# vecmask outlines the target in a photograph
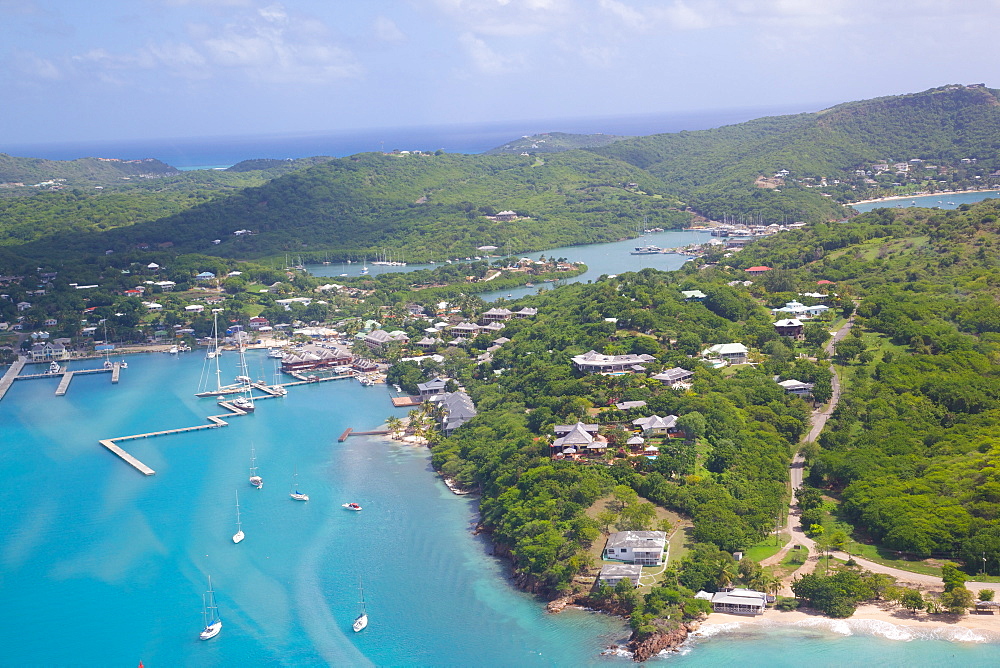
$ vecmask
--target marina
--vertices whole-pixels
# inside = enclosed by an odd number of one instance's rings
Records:
[[[74,370],[70,371],[54,362],[50,363],[50,371],[43,373],[33,373],[25,374],[21,373],[25,365],[31,363],[25,357],[19,357],[8,369],[0,381],[0,399],[2,399],[16,380],[49,379],[59,377],[60,381],[55,391],[55,396],[63,396],[67,393],[70,383],[75,376],[91,374],[110,373],[112,383],[118,383],[120,375],[121,364],[116,362],[99,368]]]

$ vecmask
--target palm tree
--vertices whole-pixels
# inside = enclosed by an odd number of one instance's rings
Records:
[[[395,416],[391,416],[386,420],[386,424],[393,438],[398,438],[403,426],[402,420]]]
[[[737,574],[737,562],[728,559],[718,561],[715,573],[716,585],[721,588],[730,586],[734,580]]]

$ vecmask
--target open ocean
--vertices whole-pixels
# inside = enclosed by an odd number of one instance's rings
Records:
[[[500,123],[392,128],[271,135],[173,138],[136,141],[83,141],[71,143],[45,144],[0,145],[0,152],[18,156],[65,160],[87,157],[105,157],[125,159],[155,158],[183,170],[227,167],[243,160],[261,158],[285,159],[327,155],[338,157],[364,152],[402,150],[439,150],[455,153],[478,153],[497,147],[522,136],[548,132],[601,133],[631,136],[704,129],[741,122],[764,116],[797,113],[810,110],[782,108],[751,108],[692,113],[542,120]]]
[[[623,621],[579,610],[547,615],[541,602],[515,589],[507,578],[508,564],[493,557],[487,540],[473,536],[475,500],[451,494],[430,467],[428,450],[365,436],[336,442],[345,428],[373,429],[394,413],[388,389],[337,381],[291,388],[287,397],[262,401],[253,415],[230,419],[228,427],[127,442],[124,447],[158,472],[146,478],[100,446],[100,438],[199,424],[218,410],[211,399],[195,399],[205,353],[133,355],[117,386],[105,374],[75,377],[65,397],[55,397],[56,378],[18,381],[0,403],[3,444],[0,454],[2,542],[0,546],[0,613],[8,627],[1,666],[107,666],[250,665],[533,666],[630,665],[627,657],[601,655],[604,647],[628,635]],[[1000,661],[1000,645],[912,638],[865,627],[766,628],[747,632],[736,623],[712,637],[693,642],[682,654],[655,660],[680,665],[841,666],[876,661],[885,666],[988,666]],[[225,625],[219,638],[200,642],[201,598],[211,575]],[[370,626],[356,635],[349,627],[358,610],[358,577],[363,575]],[[250,443],[254,445],[265,488],[256,491],[247,483]],[[248,364],[252,375],[270,375],[270,361],[254,351]],[[237,489],[246,539],[233,545]],[[292,501],[287,495],[296,470],[300,489],[312,497],[306,504]],[[235,355],[223,355],[224,377],[236,375]],[[346,501],[358,501],[365,509],[355,514],[339,507]],[[91,368],[99,362],[78,361],[71,368]]]

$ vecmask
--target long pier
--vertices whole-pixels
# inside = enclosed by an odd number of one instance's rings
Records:
[[[75,373],[71,371],[66,371],[63,375],[57,388],[55,392],[55,396],[61,396],[65,395],[69,385]]]
[[[27,360],[26,358],[19,356],[3,376],[0,380],[0,398],[1,400],[16,379],[17,379]]]
[[[206,417],[208,423],[204,424],[129,435],[99,440],[100,444],[145,475],[150,476],[156,472],[116,444],[117,442],[133,440],[224,427],[229,425],[223,418],[227,417],[232,418],[249,414],[228,402],[220,402],[219,406],[229,410],[232,414],[212,415]],[[271,397],[256,397],[257,400]]]

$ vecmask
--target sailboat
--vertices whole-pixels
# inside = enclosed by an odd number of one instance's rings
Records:
[[[238,490],[236,496],[236,503],[237,525],[237,532],[233,535],[232,539],[235,545],[239,543],[246,537],[241,527],[240,515],[238,499]]]
[[[368,617],[366,611],[363,589],[363,583],[361,578],[359,575],[359,586],[361,598],[360,602],[361,606],[361,614],[353,621],[353,628],[354,632],[359,632],[368,626]]]
[[[299,492],[297,486],[297,470],[294,475],[293,482],[292,491],[290,492],[290,496],[293,500],[300,501],[308,501],[309,499],[308,495]]]
[[[251,446],[251,458],[249,483],[258,489],[261,489],[263,485],[263,480],[257,473],[257,469],[255,455],[255,450],[253,444]]]
[[[216,637],[221,631],[222,625],[222,621],[218,613],[218,607],[216,603],[211,583],[211,579],[209,575],[209,588],[206,594],[203,594],[203,614],[205,626],[199,636],[200,640],[206,640]]]
[[[241,374],[238,378],[242,386],[242,395],[231,402],[233,406],[247,413],[254,412],[255,406],[253,401],[251,381],[247,367],[244,351],[244,346],[241,341],[239,345],[240,366]]]

